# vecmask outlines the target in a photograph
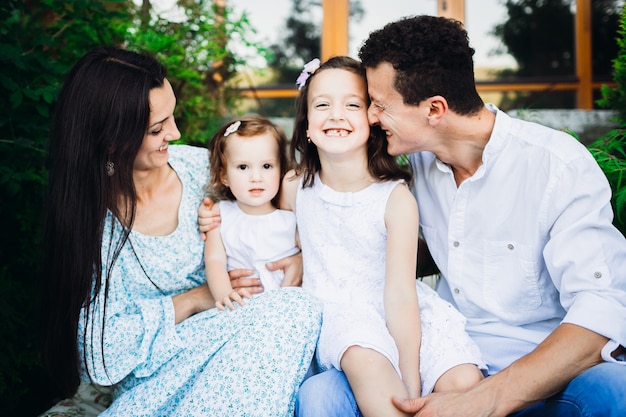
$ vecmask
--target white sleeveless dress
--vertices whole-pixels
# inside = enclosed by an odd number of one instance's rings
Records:
[[[388,199],[395,186],[404,186],[402,181],[375,183],[358,192],[337,192],[322,183],[317,175],[312,187],[298,189],[296,203],[296,216],[303,256],[303,287],[324,302],[323,323],[316,354],[317,364],[323,371],[332,367],[340,370],[341,357],[348,347],[356,345],[372,349],[387,357],[400,375],[398,349],[386,325],[383,301],[387,233],[384,216]],[[465,318],[424,283],[416,279],[416,286],[420,307],[422,334],[420,365],[423,395],[430,393],[439,377],[447,370],[459,364],[470,363],[485,367],[477,347],[464,330]]]
[[[268,262],[279,260],[298,253],[299,249],[296,245],[296,220],[293,212],[284,210],[277,210],[264,215],[250,215],[243,212],[235,201],[219,201],[221,219],[220,230],[227,257],[227,270],[246,268],[255,270],[266,291],[280,287],[284,276],[282,270],[270,271],[264,266]]]

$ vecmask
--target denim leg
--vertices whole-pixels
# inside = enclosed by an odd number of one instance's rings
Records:
[[[545,401],[510,415],[510,417],[622,417],[626,416],[626,367],[622,365],[613,363],[602,363],[591,368],[574,379],[566,386],[564,390]],[[296,402],[296,417],[361,417],[354,397],[344,373],[333,369],[310,377],[301,385]]]
[[[296,417],[362,417],[351,389],[344,373],[333,368],[333,369],[316,374],[306,379],[301,385],[297,395],[296,404]]]
[[[545,401],[511,415],[510,417],[620,417],[626,416],[626,367],[622,365],[613,363],[602,363],[591,368],[572,380],[562,391]]]

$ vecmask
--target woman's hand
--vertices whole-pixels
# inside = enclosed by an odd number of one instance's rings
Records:
[[[177,324],[189,317],[195,314],[209,309],[215,307],[215,301],[209,289],[208,285],[205,284],[200,286],[176,295],[172,297],[175,313],[175,323]]]
[[[198,207],[198,223],[201,234],[203,240],[206,240],[206,233],[214,229],[219,226],[221,220],[218,212],[212,210],[214,202],[208,197],[203,200],[202,204]]]
[[[228,272],[230,280],[231,285],[234,290],[245,289],[252,295],[262,293],[264,289],[259,278],[254,276],[255,271],[247,269],[236,269]]]
[[[274,271],[281,269],[284,271],[284,278],[281,287],[296,286],[301,286],[303,273],[302,257],[301,253],[299,253],[274,262],[266,263],[267,270]]]

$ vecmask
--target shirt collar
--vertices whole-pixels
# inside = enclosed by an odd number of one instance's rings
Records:
[[[490,103],[484,105],[490,111],[496,115],[495,123],[490,137],[483,152],[481,165],[469,180],[475,180],[481,178],[484,174],[485,167],[488,165],[490,159],[499,152],[504,145],[508,130],[511,118],[505,113],[501,111],[498,107]],[[450,166],[436,158],[436,165],[439,170],[446,173],[452,173],[452,170]]]

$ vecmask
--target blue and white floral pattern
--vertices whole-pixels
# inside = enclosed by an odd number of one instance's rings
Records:
[[[113,385],[113,403],[100,415],[167,416],[292,416],[298,387],[308,368],[318,335],[321,318],[320,306],[300,288],[287,288],[270,291],[249,301],[244,307],[224,312],[212,309],[193,316],[176,325],[171,295],[205,284],[202,242],[197,225],[197,209],[203,197],[203,187],[207,180],[208,155],[205,149],[180,145],[169,147],[170,163],[183,183],[183,194],[179,209],[179,225],[172,234],[165,236],[148,236],[134,231],[121,251],[110,276],[108,300],[104,307],[104,290],[97,294],[87,326],[86,339],[82,339],[84,322],[79,330],[79,352],[87,358],[84,374],[89,375],[94,383],[105,386]],[[104,277],[111,249],[121,232],[120,224],[109,213],[106,220],[102,248]]]

